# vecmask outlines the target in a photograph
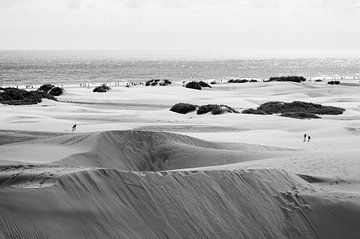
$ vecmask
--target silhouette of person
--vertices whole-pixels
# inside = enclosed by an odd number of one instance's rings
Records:
[[[310,142],[311,138],[309,134],[308,137],[308,142]]]
[[[304,137],[303,142],[305,142],[307,137],[307,134],[304,134]]]
[[[74,124],[72,127],[72,131],[76,131],[77,124]]]

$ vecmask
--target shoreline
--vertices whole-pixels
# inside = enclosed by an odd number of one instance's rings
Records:
[[[59,87],[66,88],[72,88],[76,87],[85,88],[92,88],[100,85],[105,84],[111,87],[124,87],[128,84],[135,83],[144,83],[152,79],[139,79],[141,78],[132,80],[128,79],[122,79],[118,81],[111,80],[103,81],[82,81],[76,80],[77,84],[67,82],[63,82],[57,83],[50,80],[45,82],[44,84],[52,84]],[[203,79],[201,78],[195,79],[173,80],[170,78],[163,77],[165,78],[157,78],[160,79],[169,79],[172,83],[181,85],[185,82],[195,81],[199,81],[201,80],[209,84],[212,82],[216,82],[216,84],[227,84],[229,80],[233,79],[256,80],[260,82],[264,80],[268,80],[268,78],[244,77],[226,77],[215,79]],[[349,76],[341,76],[337,75],[329,76],[322,76],[306,77],[306,82],[312,82],[317,80],[328,81],[333,81],[335,80],[340,81],[344,81],[344,83],[360,83],[360,73]],[[28,85],[21,84],[17,84],[8,85],[2,84],[4,85],[0,85],[1,88],[12,87],[22,89],[35,90],[43,84],[26,84]],[[316,83],[321,83],[320,81]],[[79,86],[82,84],[84,86]]]

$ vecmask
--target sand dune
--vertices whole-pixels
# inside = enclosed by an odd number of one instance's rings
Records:
[[[180,238],[356,238],[360,231],[358,224],[360,220],[360,194],[354,191],[340,192],[332,188],[321,187],[321,183],[330,184],[332,179],[306,175],[298,175],[281,170],[269,169],[241,169],[243,162],[263,162],[258,159],[298,152],[290,149],[256,145],[228,143],[217,143],[171,133],[139,131],[111,131],[98,133],[54,136],[47,139],[48,144],[83,148],[84,152],[74,154],[49,164],[34,164],[1,166],[0,181],[0,238]],[[36,143],[44,143],[42,139],[32,140],[36,149]],[[224,165],[217,167],[209,167],[212,165]]]
[[[173,169],[198,167],[224,164],[259,159],[268,158],[277,155],[284,155],[286,151],[292,151],[289,149],[243,144],[215,143],[182,135],[162,132],[132,131],[112,131],[95,134],[93,146],[87,152],[70,155],[64,159],[54,163],[63,166],[75,166],[98,167],[140,171],[155,171]]]
[[[128,238],[355,238],[360,232],[358,225],[360,209],[359,195],[348,195],[325,192],[310,184],[296,175],[277,170],[231,170],[164,172],[159,173],[149,172],[127,172],[110,169],[88,169],[75,171],[59,176],[42,177],[46,186],[37,188],[19,187],[19,181],[4,184],[2,180],[0,212],[0,232],[3,238]],[[20,181],[35,179],[29,175],[22,177]]]
[[[97,95],[96,100],[89,89],[69,88],[60,99],[65,102],[45,102],[35,106],[0,106],[0,238],[285,238],[358,238],[360,234],[360,177],[359,142],[360,115],[358,86],[330,86],[326,84],[259,83],[234,85],[220,84],[210,90],[198,92],[189,90],[177,85],[164,88],[131,87],[115,88],[108,94]],[[188,102],[201,105],[211,103],[232,105],[237,110],[254,107],[268,101],[292,101],[297,100],[344,107],[346,111],[342,116],[327,116],[317,120],[288,119],[276,116],[242,115],[178,115],[168,110],[172,104],[184,101],[184,94]],[[304,132],[312,136],[311,142],[302,142]],[[77,132],[69,132],[73,123],[79,124]],[[89,102],[81,105],[73,102]]]

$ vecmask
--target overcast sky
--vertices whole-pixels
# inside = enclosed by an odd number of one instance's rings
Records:
[[[0,49],[108,49],[131,50],[208,50],[259,49],[360,49],[360,1],[354,0],[0,0]]]

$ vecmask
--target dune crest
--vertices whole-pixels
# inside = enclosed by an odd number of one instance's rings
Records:
[[[96,134],[93,139],[93,145],[86,152],[74,154],[54,163],[63,166],[75,166],[94,167],[111,168],[124,170],[143,171],[155,171],[175,169],[218,165],[245,161],[264,158],[283,153],[283,151],[292,151],[288,149],[256,145],[216,143],[183,135],[161,132],[139,131],[109,131]]]

